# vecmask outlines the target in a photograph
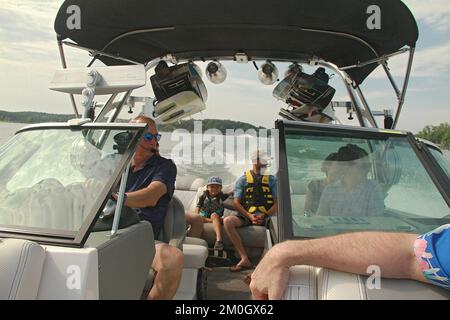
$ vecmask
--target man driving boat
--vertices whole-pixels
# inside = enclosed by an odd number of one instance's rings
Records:
[[[130,121],[134,123],[147,123],[148,127],[137,147],[131,163],[130,173],[127,182],[124,205],[134,209],[142,220],[148,221],[152,224],[155,240],[159,239],[159,235],[162,230],[169,203],[174,192],[177,169],[173,161],[160,156],[158,151],[160,135],[158,133],[155,122],[151,119],[142,115]],[[178,248],[157,241],[155,247],[156,251],[152,266],[156,274],[153,286],[147,299],[172,299],[176,292],[180,283],[183,265],[183,254]],[[117,194],[113,195],[117,199]]]

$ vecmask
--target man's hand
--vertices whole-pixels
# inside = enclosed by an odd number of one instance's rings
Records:
[[[247,213],[250,215],[250,219],[252,223],[252,224],[257,225],[263,225],[264,223],[264,219],[265,215],[263,214],[253,214]]]
[[[259,223],[259,218],[258,220],[257,215],[254,215],[250,213],[248,213],[248,216],[251,221],[253,225],[258,225]]]
[[[257,266],[251,277],[250,289],[254,300],[265,300],[269,299],[274,300],[280,300],[282,297],[287,286],[289,278],[289,267],[284,264],[282,259],[279,254],[279,250],[275,249],[277,245],[267,253]]]

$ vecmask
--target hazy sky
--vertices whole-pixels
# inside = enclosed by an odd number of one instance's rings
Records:
[[[68,97],[64,94],[53,92],[47,89],[55,69],[61,68],[53,25],[57,10],[63,1],[53,0],[0,0],[0,110],[17,111],[38,111],[56,113],[73,113]],[[435,125],[450,120],[450,0],[405,0],[418,21],[420,35],[414,64],[413,73],[400,123],[399,128],[415,132],[430,124]],[[207,110],[195,117],[239,120],[267,127],[272,127],[280,108],[285,106],[272,97],[273,86],[264,86],[257,81],[256,71],[252,64],[240,65],[233,63],[226,63],[228,77],[224,84],[215,85],[205,80],[208,90]],[[396,107],[396,100],[392,90],[380,72],[376,71],[363,86],[372,109],[379,110]],[[69,67],[84,66],[89,60],[88,53],[66,48]],[[390,63],[395,75],[403,75],[406,56]],[[330,83],[338,89],[335,99],[348,99],[340,84],[337,76]],[[140,95],[153,95],[148,87],[139,91]],[[284,73],[285,65],[279,64],[280,74]],[[206,64],[200,64],[203,71]]]

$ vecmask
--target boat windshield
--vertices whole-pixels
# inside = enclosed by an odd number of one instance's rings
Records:
[[[441,152],[433,148],[429,148],[431,147],[427,148],[429,149],[431,153],[443,170],[447,175],[450,179],[450,163]]]
[[[138,135],[142,132],[142,128],[118,129],[95,129],[71,130],[66,127],[53,129],[36,129],[21,132],[0,149],[0,231],[11,230],[25,233],[27,229],[30,233],[65,236],[76,234],[85,223],[91,223],[114,184],[135,145]],[[104,141],[98,144],[93,137],[104,137]]]
[[[408,140],[407,135],[391,135],[371,137],[367,135],[356,138],[345,135],[338,136],[324,132],[318,133],[286,133],[285,143],[290,191],[290,200],[292,215],[292,237],[319,237],[359,230],[371,230],[418,233],[426,232],[450,221],[450,209],[420,161]]]

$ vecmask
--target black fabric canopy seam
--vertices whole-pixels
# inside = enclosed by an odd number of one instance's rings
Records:
[[[108,42],[101,51],[108,53],[104,50],[119,40],[138,34],[169,31],[175,31],[179,28],[180,30],[191,29],[216,28],[230,28],[239,29],[243,28],[248,29],[261,29],[278,30],[299,31],[319,33],[350,39],[362,44],[369,49],[375,54],[375,58],[379,58],[381,56],[374,47],[367,41],[355,35],[343,32],[333,31],[328,30],[307,28],[296,26],[270,25],[255,25],[257,24],[249,25],[244,24],[234,25],[229,24],[211,25],[208,24],[204,25],[181,25],[166,27],[140,29],[128,31],[121,34]],[[159,47],[167,50],[167,48],[161,46]]]

